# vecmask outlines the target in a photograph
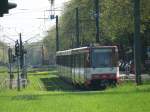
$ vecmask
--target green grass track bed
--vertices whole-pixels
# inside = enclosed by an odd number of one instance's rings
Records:
[[[109,88],[103,91],[80,91],[75,89],[70,85],[66,83],[56,76],[57,72],[56,71],[53,71],[49,72],[44,72],[32,74],[29,74],[29,84],[27,88],[18,92],[14,89],[15,90],[0,90],[0,112],[150,112],[150,85],[146,85],[138,86],[138,87],[134,84],[122,84],[115,88]]]

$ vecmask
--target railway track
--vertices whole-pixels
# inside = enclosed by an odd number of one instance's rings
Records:
[[[4,87],[6,83],[6,76],[4,76],[0,75],[0,89]]]

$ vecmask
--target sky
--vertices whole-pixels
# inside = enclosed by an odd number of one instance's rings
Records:
[[[19,38],[19,32],[20,34],[21,32],[23,41],[25,41],[31,38],[30,42],[35,41],[41,40],[43,37],[47,35],[47,31],[54,25],[55,25],[55,20],[51,20],[50,18],[50,14],[60,15],[62,11],[58,11],[52,12],[46,10],[50,10],[51,8],[50,2],[47,0],[9,0],[9,2],[15,3],[17,4],[17,8],[16,8],[9,10],[9,14],[5,14],[4,17],[0,18],[0,41],[4,41],[6,43],[14,43],[14,39],[15,40]],[[61,10],[63,7],[65,2],[68,2],[68,0],[55,0],[55,2],[53,8]]]

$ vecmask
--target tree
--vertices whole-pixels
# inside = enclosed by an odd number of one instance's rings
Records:
[[[129,51],[132,51],[133,41],[133,33],[134,29],[133,24],[134,26],[133,15],[133,1],[131,0],[100,0],[100,5],[99,3],[100,11],[100,41],[101,45],[118,45],[122,56],[126,54],[128,50]],[[75,41],[75,31],[76,33],[75,24],[75,8],[77,7],[79,8],[79,12],[80,36],[80,41],[82,46],[88,45],[95,42],[95,36],[96,30],[95,26],[94,11],[95,9],[94,2],[90,0],[70,0],[69,4],[68,2],[67,4],[63,10],[63,14],[60,19],[59,25],[60,41],[61,50],[68,49],[74,47]],[[148,38],[150,34],[147,32],[150,32],[150,6],[150,2],[147,1],[149,0],[141,0],[141,31],[143,43],[143,45],[150,45],[150,39]],[[45,37],[49,40],[49,39],[55,41],[55,28],[54,28],[49,32],[49,36]],[[50,44],[55,44],[55,42],[48,41],[52,43]]]

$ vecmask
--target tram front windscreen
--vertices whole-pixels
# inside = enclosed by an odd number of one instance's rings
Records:
[[[114,54],[112,49],[104,49],[100,48],[102,49],[93,49],[92,54],[92,65],[94,68],[105,67],[111,67],[115,66],[114,59],[113,61],[113,56]]]

